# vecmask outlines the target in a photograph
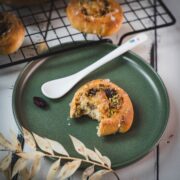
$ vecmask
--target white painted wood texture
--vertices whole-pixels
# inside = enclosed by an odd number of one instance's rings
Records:
[[[160,154],[159,179],[162,180],[180,180],[180,173],[179,169],[180,165],[180,135],[179,131],[180,127],[180,80],[179,82],[180,74],[179,70],[180,66],[180,23],[176,23],[178,25],[169,27],[164,29],[158,30],[158,72],[167,88],[169,94],[170,102],[170,115],[168,125],[162,138],[160,142]],[[13,87],[19,73],[24,66],[24,64],[0,70],[0,132],[6,135],[6,137],[10,138],[9,130],[12,129],[16,132],[18,132],[18,130],[15,122],[13,116],[11,104],[11,100]],[[143,158],[137,162],[124,168],[117,170],[117,172],[122,180],[156,180],[156,147],[150,153]],[[147,60],[149,59],[149,50],[150,44],[146,44],[145,46],[137,48],[135,52]],[[49,163],[46,161],[42,163],[43,165],[35,179],[45,179]],[[105,180],[114,179],[110,174],[104,178]],[[172,4],[166,0],[172,11],[175,6],[172,6]],[[80,179],[78,175],[71,177],[72,180]],[[4,176],[0,174],[0,179],[4,180]],[[172,2],[180,4],[180,3],[175,0],[171,1]],[[4,156],[0,153],[0,159]],[[148,34],[152,37],[151,33]]]

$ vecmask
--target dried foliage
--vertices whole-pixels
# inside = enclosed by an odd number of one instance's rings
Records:
[[[51,166],[48,172],[47,179],[47,180],[51,180],[55,178],[56,177],[58,172],[60,168],[60,159],[59,159],[55,161]]]
[[[5,174],[9,173],[11,178],[10,179],[14,177],[17,173],[24,179],[31,180],[38,172],[40,170],[42,157],[43,158],[51,157],[54,161],[47,172],[47,180],[51,180],[57,178],[66,179],[74,174],[78,170],[80,166],[84,163],[90,165],[82,172],[82,180],[96,180],[101,179],[103,175],[110,172],[114,174],[117,179],[120,179],[115,172],[111,168],[111,162],[109,158],[101,154],[96,148],[92,150],[86,147],[84,143],[79,140],[71,135],[70,136],[74,149],[78,154],[82,155],[83,158],[71,157],[65,148],[59,142],[46,138],[40,136],[34,133],[29,132],[26,128],[22,128],[25,141],[26,144],[32,149],[31,152],[23,152],[21,145],[15,133],[11,132],[12,136],[12,142],[8,141],[0,132],[0,144],[3,148],[2,151],[7,151],[8,153],[0,162],[0,170]],[[13,154],[15,154],[19,157],[11,171],[11,167],[10,169]],[[96,165],[99,170],[96,170]]]
[[[21,158],[19,158],[15,164],[12,172],[12,178],[19,172],[24,169],[27,165],[28,164],[28,160]]]
[[[93,174],[95,169],[94,170],[94,165],[90,166],[84,170],[83,174],[82,175],[82,180],[86,180],[87,178]]]
[[[10,153],[4,157],[0,163],[0,171],[6,171],[10,165],[12,157],[12,153]]]

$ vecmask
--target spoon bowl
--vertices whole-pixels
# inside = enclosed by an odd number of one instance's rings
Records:
[[[77,82],[75,81],[79,80],[75,77],[75,73],[74,75],[72,75],[62,78],[50,81],[47,82],[42,85],[41,90],[43,94],[47,97],[53,99],[57,99],[55,98],[61,97],[67,93]]]

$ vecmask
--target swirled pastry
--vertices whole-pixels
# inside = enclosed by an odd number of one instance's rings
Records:
[[[14,14],[7,12],[0,12],[0,54],[5,55],[12,53],[13,53],[19,49],[19,48],[22,44],[24,39],[25,33],[25,29],[22,23]]]
[[[113,134],[117,132],[124,133],[128,131],[132,125],[134,113],[132,103],[128,95],[124,90],[108,80],[98,79],[89,82],[84,85],[78,89],[73,98],[70,107],[70,118],[77,118],[83,115],[87,115],[93,119],[99,120],[99,125],[97,135],[102,136]]]
[[[113,34],[117,32],[120,28],[122,24],[123,18],[123,12],[121,6],[114,0],[71,0],[68,5],[67,10],[67,16],[72,26],[82,32],[87,33],[93,33],[102,36],[108,36]]]

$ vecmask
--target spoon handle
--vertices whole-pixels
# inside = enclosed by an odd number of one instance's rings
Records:
[[[119,56],[127,51],[132,49],[143,42],[147,40],[147,36],[144,34],[140,34],[136,36],[129,40],[125,43],[109,53],[103,57],[99,60],[82,70],[76,73],[66,77],[50,81],[43,84],[41,88],[44,95],[48,97],[53,99],[61,97],[69,91],[73,86],[87,75],[101,66],[105,64]]]
[[[138,35],[129,40],[120,46],[103,57],[94,63],[87,67],[75,74],[75,75],[79,77],[79,81],[80,80],[87,75],[101,66],[109,62],[115,58],[121,55],[129,50],[133,49],[133,48],[147,40],[147,38],[148,38],[146,34],[138,34]]]

